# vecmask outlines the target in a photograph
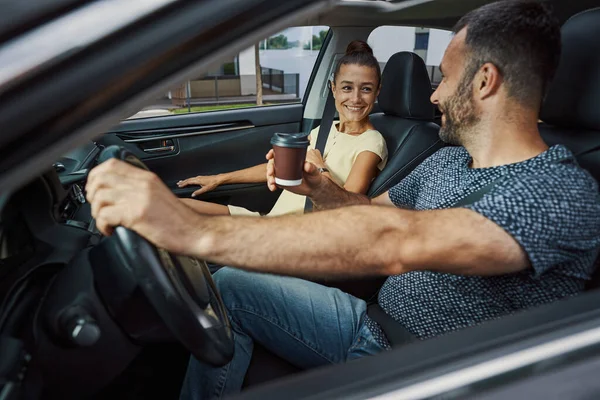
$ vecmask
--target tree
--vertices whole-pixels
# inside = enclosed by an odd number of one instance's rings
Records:
[[[326,30],[321,30],[318,36],[316,35],[312,35],[312,46],[312,50],[320,50],[323,44],[328,33],[328,31]],[[306,50],[310,50],[311,48],[311,44],[307,43],[302,47]]]
[[[326,37],[328,33],[328,30],[321,30],[319,33],[319,37],[322,45],[323,42],[324,43]]]
[[[277,35],[279,36],[275,36],[268,39],[268,48],[271,49],[287,49],[288,47],[288,39],[285,35],[281,34]]]
[[[255,64],[256,86],[256,105],[263,105],[263,94],[262,73],[262,69],[260,63],[259,42],[255,46]]]

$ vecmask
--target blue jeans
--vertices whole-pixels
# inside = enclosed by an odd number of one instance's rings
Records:
[[[375,340],[364,322],[366,303],[362,300],[336,289],[300,279],[248,272],[231,268],[222,268],[213,276],[228,311],[234,334],[235,350],[233,360],[224,367],[218,368],[208,366],[191,357],[181,393],[181,399],[214,399],[240,391],[252,354],[254,340],[282,358],[302,369],[349,361],[364,356],[376,354],[384,350]]]

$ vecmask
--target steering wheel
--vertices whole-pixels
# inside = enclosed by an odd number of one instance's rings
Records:
[[[173,336],[181,342],[197,359],[215,366],[221,366],[229,362],[233,355],[233,337],[226,311],[205,261],[174,254],[155,246],[132,230],[120,226],[115,228],[114,233],[118,246],[122,252],[125,264],[148,300]],[[139,168],[148,169],[135,155],[119,146],[113,145],[104,149],[99,156],[98,163],[114,158],[127,162]]]

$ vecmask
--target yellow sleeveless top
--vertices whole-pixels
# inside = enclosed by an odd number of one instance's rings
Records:
[[[333,123],[323,154],[324,161],[332,176],[337,182],[344,185],[359,154],[365,151],[371,151],[380,157],[381,161],[378,165],[378,169],[382,170],[386,164],[388,155],[385,139],[377,130],[368,130],[359,135],[350,135],[337,131],[337,124]],[[293,213],[303,213],[306,197],[295,194],[284,189],[268,216],[275,216]],[[260,215],[244,208],[235,206],[228,206],[231,215]],[[309,148],[314,149],[318,135],[319,127],[311,131]]]

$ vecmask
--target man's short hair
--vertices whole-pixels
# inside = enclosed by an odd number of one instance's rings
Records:
[[[452,30],[456,33],[467,27],[466,45],[469,53],[465,70],[474,75],[484,63],[490,62],[498,68],[506,84],[508,95],[525,105],[539,108],[547,88],[557,69],[561,50],[560,26],[549,5],[534,1],[506,0],[488,4],[470,12],[461,18]]]

